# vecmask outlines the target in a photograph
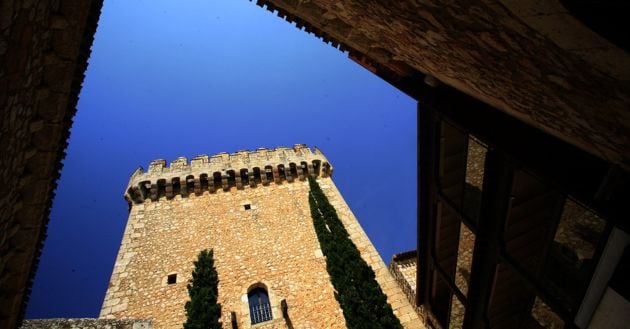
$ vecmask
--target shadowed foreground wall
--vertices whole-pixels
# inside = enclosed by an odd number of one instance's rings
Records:
[[[438,0],[385,2],[376,0],[358,1],[326,1],[258,0],[258,4],[314,34],[333,45],[350,51],[350,56],[359,58],[367,68],[382,67],[392,72],[399,79],[419,73],[429,75],[522,121],[602,158],[627,168],[630,164],[630,115],[627,109],[630,102],[630,83],[610,77],[559,46],[517,18],[499,0],[465,1],[442,1]],[[566,36],[577,33],[567,26]],[[615,59],[623,62],[628,57]]]
[[[0,328],[13,328],[21,319],[45,234],[49,211],[70,129],[100,10],[103,1],[5,0],[0,3],[0,182],[5,192],[0,197]]]

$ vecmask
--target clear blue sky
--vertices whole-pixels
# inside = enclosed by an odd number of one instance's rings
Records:
[[[145,168],[152,159],[163,158],[170,161],[179,156],[194,156],[262,147],[291,146],[297,142],[320,147],[334,167],[334,181],[387,264],[394,253],[416,249],[416,106],[413,100],[347,58],[345,54],[246,0],[144,1],[106,0],[101,16],[72,131],[69,146],[51,215],[48,234],[27,312],[27,318],[74,317],[97,317],[127,220],[127,205],[122,195],[130,175],[140,165]]]

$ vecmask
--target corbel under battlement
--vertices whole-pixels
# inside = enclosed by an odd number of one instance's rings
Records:
[[[296,179],[305,180],[307,176],[320,177],[328,177],[332,175],[333,168],[320,150],[316,148],[312,150],[303,144],[295,144],[293,148],[283,147],[278,147],[274,149],[260,148],[255,151],[244,150],[229,154],[224,152],[210,156],[206,155],[195,156],[189,163],[186,157],[180,157],[174,160],[167,166],[166,160],[160,159],[151,162],[146,172],[140,167],[132,175],[125,193],[125,199],[130,203],[141,203],[148,199],[156,202],[162,197],[170,199],[177,195],[187,196],[191,194],[201,195],[205,191],[213,193],[220,189],[228,191],[233,187],[240,189],[273,183],[280,184],[284,181],[292,182]]]

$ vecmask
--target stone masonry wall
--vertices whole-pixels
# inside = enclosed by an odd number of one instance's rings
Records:
[[[345,328],[345,320],[336,299],[313,226],[308,201],[309,186],[305,179],[296,179],[292,182],[274,179],[275,183],[254,185],[232,186],[225,190],[206,190],[199,193],[164,195],[154,200],[148,198],[132,203],[126,230],[101,312],[100,318],[152,318],[156,328],[179,328],[185,320],[184,305],[188,298],[186,286],[199,250],[214,248],[215,264],[219,277],[219,301],[222,305],[224,327],[230,326],[230,313],[235,311],[239,328],[250,328],[249,311],[247,300],[248,289],[256,285],[262,285],[268,289],[274,320],[254,326],[258,328],[289,328],[280,310],[280,301],[286,300],[292,328]],[[364,258],[374,269],[378,280],[394,309],[406,328],[423,328],[405,297],[330,178],[319,177],[320,184],[334,206]],[[134,174],[130,182],[143,181],[152,174]],[[167,275],[177,274],[176,284],[167,284]],[[172,175],[172,168],[165,171]]]
[[[48,215],[66,144],[75,108],[102,2],[98,0],[65,1],[53,0],[0,0],[0,185],[5,191],[0,198],[0,328],[13,328],[17,326],[22,316],[44,236]]]
[[[400,254],[394,255],[389,268],[391,273],[398,283],[398,284],[405,292],[411,304],[415,305],[417,281],[416,279],[417,273],[417,251],[413,251]]]
[[[57,319],[25,320],[20,328],[21,329],[151,329],[152,327],[151,321],[145,320],[127,320],[105,319],[77,318],[72,319],[62,318]]]
[[[224,327],[229,326],[230,312],[237,312],[239,328],[250,328],[246,294],[251,286],[258,283],[264,284],[270,293],[273,319],[282,318],[279,302],[286,298],[291,319],[296,328],[343,328],[343,316],[334,298],[333,290],[311,221],[307,197],[308,186],[305,182],[285,183],[281,185],[260,186],[242,191],[235,188],[228,192],[205,193],[201,196],[191,195],[187,198],[176,196],[171,200],[162,199],[133,205],[120,251],[101,313],[103,318],[153,318],[156,328],[180,328],[185,319],[184,304],[189,298],[186,288],[198,251],[208,248],[214,249],[215,264],[219,277],[219,301],[222,305]],[[177,274],[177,284],[166,285],[168,274]],[[285,328],[281,320],[274,328]],[[245,210],[244,204],[251,204],[251,210]]]
[[[192,193],[199,195],[205,191],[214,192],[221,189],[227,191],[232,186],[236,186],[239,190],[246,186],[254,187],[258,184],[265,185],[283,180],[290,181],[298,179],[302,180],[309,174],[327,176],[332,175],[333,169],[321,151],[316,148],[312,150],[303,144],[296,144],[292,148],[278,147],[274,149],[260,148],[255,151],[248,151],[244,150],[229,154],[224,152],[212,156],[202,155],[194,157],[189,164],[187,158],[179,157],[166,166],[166,161],[162,159],[155,160],[150,163],[146,173],[139,167],[130,179],[125,197],[130,202],[142,203],[146,199],[157,201],[161,196],[165,196],[169,199],[178,194],[185,196]]]

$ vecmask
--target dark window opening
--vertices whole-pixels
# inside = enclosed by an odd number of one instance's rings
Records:
[[[227,173],[228,187],[232,187],[236,186],[236,175],[234,171],[235,170],[228,170]]]
[[[139,184],[139,187],[142,195],[145,199],[149,197],[150,190],[151,186],[151,183],[148,181],[144,181]]]
[[[259,287],[255,288],[248,293],[248,300],[250,313],[251,325],[263,322],[272,320],[272,313],[268,295],[266,289]]]
[[[177,274],[171,274],[167,276],[167,284],[175,284],[177,280]]]
[[[240,172],[241,177],[241,181],[243,185],[249,185],[249,179],[248,170],[246,169],[241,169]]]
[[[308,166],[306,162],[302,161],[300,165],[300,170],[301,170],[304,177],[307,177],[309,175],[308,170]]]
[[[249,204],[245,204],[244,207],[245,210],[250,210],[251,209],[251,205]]]
[[[172,187],[173,195],[177,195],[181,193],[181,189],[180,180],[179,178],[173,178],[172,181]]]
[[[262,182],[260,168],[256,167],[253,169],[254,173],[253,178],[255,183],[258,184]]]
[[[273,174],[272,167],[270,166],[266,166],[265,168],[265,172],[266,178],[268,182],[272,182],[273,180]]]
[[[209,186],[208,179],[208,175],[206,174],[201,174],[200,177],[200,184],[202,191],[207,190],[208,190],[208,184]]]
[[[159,179],[157,182],[158,194],[158,198],[164,197],[166,194],[166,180],[164,179]]]
[[[194,193],[194,176],[190,175],[186,177],[186,182],[187,192],[190,194]]]
[[[215,172],[213,175],[213,179],[215,188],[221,188],[222,186],[222,180],[221,175],[219,172]]]
[[[284,179],[286,180],[287,178],[285,173],[285,169],[284,165],[279,165],[278,168],[278,174],[280,178],[280,179]]]

